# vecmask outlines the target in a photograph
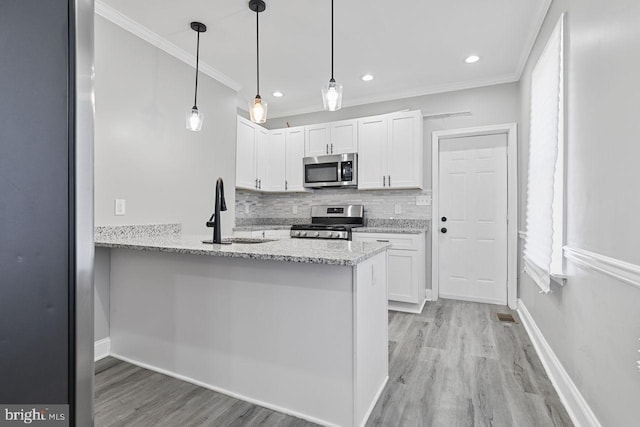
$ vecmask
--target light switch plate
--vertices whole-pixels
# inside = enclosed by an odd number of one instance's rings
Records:
[[[124,199],[115,199],[115,215],[118,216],[122,216],[126,214],[126,200]]]
[[[250,208],[249,204],[245,204],[245,214],[249,214],[250,210]]]
[[[396,204],[395,207],[395,214],[401,214],[402,211],[401,206],[400,204]]]
[[[416,199],[416,205],[419,206],[426,206],[431,205],[431,196],[417,196]]]

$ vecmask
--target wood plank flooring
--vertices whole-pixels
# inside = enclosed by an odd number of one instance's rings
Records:
[[[571,422],[548,378],[522,325],[497,321],[496,312],[510,312],[507,307],[450,300],[440,300],[426,305],[420,315],[389,312],[390,379],[366,426],[448,427],[453,426],[516,426],[520,427],[571,426]],[[222,427],[231,426],[310,426],[314,424],[239,400],[107,357],[96,364],[96,427],[135,426],[208,426]]]

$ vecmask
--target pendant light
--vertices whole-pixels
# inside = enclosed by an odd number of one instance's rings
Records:
[[[331,0],[331,78],[327,86],[322,88],[322,93],[324,109],[330,111],[338,111],[341,107],[343,90],[343,86],[335,81],[334,76],[334,13],[333,0]]]
[[[195,88],[194,103],[191,109],[187,110],[186,117],[186,129],[193,131],[201,131],[204,115],[197,109],[197,95],[198,83],[199,61],[199,51],[200,33],[207,31],[206,25],[199,22],[190,22],[191,29],[197,32],[197,43],[196,66]]]
[[[249,8],[256,13],[256,59],[257,93],[255,98],[249,101],[249,111],[252,122],[257,123],[265,123],[267,118],[267,103],[261,97],[259,93],[260,91],[259,80],[259,13],[263,12],[266,8],[266,3],[262,0],[249,0]]]

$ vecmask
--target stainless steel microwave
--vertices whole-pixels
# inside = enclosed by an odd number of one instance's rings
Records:
[[[330,155],[311,157],[306,157],[303,159],[304,175],[304,188],[311,188],[342,187],[352,188],[357,187],[357,153],[350,153],[348,154]]]

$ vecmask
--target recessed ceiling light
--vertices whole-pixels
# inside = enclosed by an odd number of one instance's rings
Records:
[[[275,91],[274,93],[273,91],[273,96],[276,97],[282,97],[284,94],[280,91]]]
[[[366,74],[361,77],[361,79],[364,81],[370,81],[374,79],[374,76],[370,74]]]
[[[478,62],[480,59],[480,57],[476,55],[469,55],[465,60],[466,63],[470,64]]]

